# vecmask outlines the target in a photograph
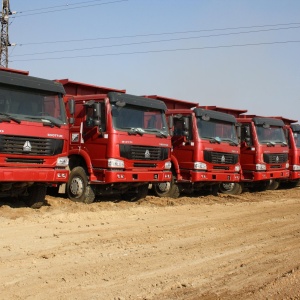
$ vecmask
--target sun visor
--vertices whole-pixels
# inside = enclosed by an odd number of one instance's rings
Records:
[[[151,99],[133,95],[120,93],[113,92],[109,92],[108,95],[111,104],[112,103],[117,103],[117,105],[123,106],[127,104],[128,104],[145,107],[162,110],[166,111],[167,107],[163,101]]]

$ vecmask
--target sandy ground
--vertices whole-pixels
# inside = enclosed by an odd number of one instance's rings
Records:
[[[150,195],[145,199],[136,203],[120,202],[110,199],[88,205],[72,202],[67,199],[47,196],[47,205],[38,210],[23,207],[21,203],[0,202],[0,217],[1,221],[0,238],[0,299],[110,299],[114,300],[137,299],[186,299],[190,300],[203,299],[300,299],[300,187],[289,190],[268,191],[259,193],[244,193],[239,196],[220,195],[216,196],[183,196],[178,199],[158,198]]]

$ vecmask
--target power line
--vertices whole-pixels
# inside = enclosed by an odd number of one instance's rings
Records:
[[[213,46],[199,47],[185,48],[169,49],[155,50],[143,51],[129,52],[111,53],[103,54],[85,55],[69,57],[44,58],[40,58],[19,60],[14,60],[10,62],[24,61],[28,61],[55,60],[66,59],[83,58],[90,57],[88,58],[95,57],[115,56],[124,55],[144,54],[153,53],[173,52],[180,51],[189,51],[196,50],[215,49],[225,48],[242,47],[255,46],[270,45],[280,44],[295,43],[300,43],[300,40],[297,40],[293,41],[279,41],[273,42],[257,43],[239,44],[225,45]]]
[[[97,40],[98,40],[121,39],[126,38],[147,37],[152,36],[170,35],[181,34],[194,33],[205,32],[222,31],[231,30],[246,29],[257,28],[272,27],[281,26],[300,25],[300,23],[284,23],[280,24],[258,25],[253,26],[231,27],[226,28],[206,29],[197,30],[181,31],[170,32],[158,33],[140,34],[132,35],[117,36],[103,37],[91,38],[87,39],[65,40],[55,41],[41,42],[23,43],[17,44],[20,46],[34,45],[43,44],[62,43],[79,42],[83,42]]]
[[[50,9],[62,7],[69,6],[67,7],[72,6],[84,3],[89,3],[94,2],[105,1],[103,0],[95,0],[91,1],[83,1],[69,4],[59,5],[48,7],[32,9],[18,12],[20,13],[24,13],[25,11],[25,13],[33,11],[45,10]]]
[[[16,15],[15,18],[20,17],[25,17],[35,15],[46,14],[48,13],[59,12],[67,10],[83,8],[95,6],[110,4],[118,3],[128,1],[130,0],[115,0],[117,1],[113,1],[102,3],[88,5],[84,5],[76,7],[71,7],[63,9],[57,9],[44,12],[31,13],[23,15]]]
[[[189,37],[175,38],[159,40],[148,41],[138,42],[128,43],[118,44],[108,45],[93,47],[78,48],[76,49],[62,50],[52,51],[40,52],[24,54],[14,55],[13,57],[27,56],[34,55],[49,54],[56,53],[69,52],[88,50],[95,49],[108,48],[124,46],[128,46],[145,44],[156,43],[175,41],[181,40],[185,40],[202,38],[206,38],[222,36],[236,35],[241,34],[245,34],[261,32],[265,32],[281,30],[295,29],[300,28],[300,26],[295,26],[293,27],[276,28],[266,29],[254,30],[248,31],[229,33],[224,33],[211,35],[199,36]]]

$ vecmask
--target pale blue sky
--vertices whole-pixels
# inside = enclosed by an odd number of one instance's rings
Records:
[[[250,114],[271,115],[281,115],[288,118],[300,120],[300,0],[101,0],[95,1],[81,0],[29,0],[10,0],[11,10],[19,12],[15,18],[11,17],[9,29],[10,42],[18,45],[9,49],[10,67],[29,71],[30,75],[51,79],[69,78],[71,80],[126,90],[130,93],[138,95],[153,94],[190,101],[198,102],[202,105],[214,105],[239,109],[247,109]],[[40,8],[49,8],[45,10],[35,10]]]

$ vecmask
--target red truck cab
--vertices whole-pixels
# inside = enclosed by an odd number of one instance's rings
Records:
[[[248,111],[226,108],[222,108],[214,106],[207,107],[207,108],[218,111],[230,113],[236,117],[241,126],[240,146],[241,150],[240,163],[241,161],[241,179],[240,184],[242,188],[250,188],[256,190],[275,189],[279,186],[280,182],[289,178],[289,165],[288,156],[289,151],[286,139],[284,133],[284,125],[283,121],[272,117],[265,117],[254,115],[250,115],[244,114]],[[225,184],[224,188],[224,192],[231,193],[232,188],[238,186],[237,182],[227,189]]]
[[[240,178],[239,150],[235,118],[231,115],[200,108],[197,103],[163,97],[155,95],[150,95],[149,98],[164,101],[168,108],[167,113],[169,126],[172,133],[172,166],[173,178],[171,182],[166,184],[158,184],[154,186],[155,193],[159,196],[178,197],[181,192],[186,192],[206,190],[210,190],[215,193],[218,189],[221,182],[239,182]]]
[[[47,187],[67,182],[69,173],[68,168],[68,155],[69,139],[67,119],[63,98],[65,91],[61,84],[50,80],[28,76],[28,72],[17,70],[0,68],[0,75],[0,170],[0,197],[20,197],[29,207],[38,208],[44,204]]]
[[[149,184],[170,181],[171,177],[170,166],[171,138],[169,134],[165,115],[166,107],[164,103],[128,94],[123,90],[114,89],[71,81],[65,78],[64,80],[57,80],[62,83],[66,91],[65,101],[69,118],[72,121],[70,125],[70,142],[69,163],[71,172],[69,181],[67,185],[67,192],[70,199],[74,201],[81,201],[87,203],[93,202],[96,195],[120,195],[122,199],[133,201],[143,198],[147,195]],[[70,100],[74,101],[76,107],[70,108],[67,104]]]
[[[284,126],[284,131],[287,139],[289,150],[289,173],[290,175],[287,181],[281,181],[281,185],[286,188],[291,188],[295,187],[299,184],[300,180],[300,124],[297,124],[297,120],[294,120],[278,116],[277,118],[283,121],[285,125]]]

